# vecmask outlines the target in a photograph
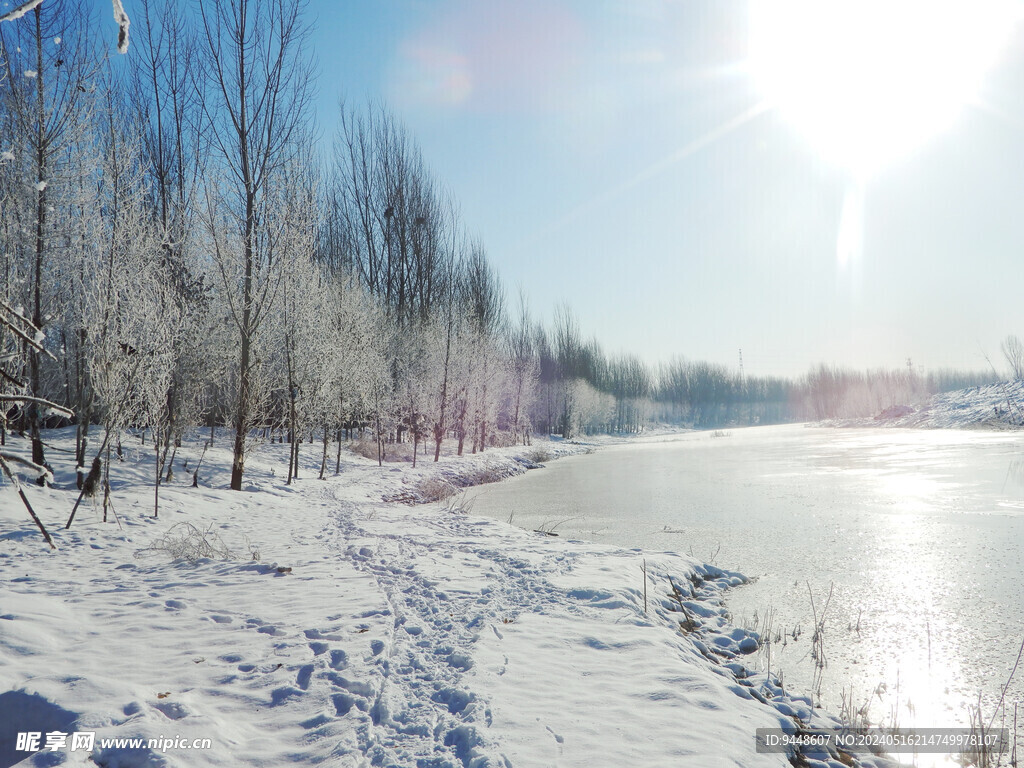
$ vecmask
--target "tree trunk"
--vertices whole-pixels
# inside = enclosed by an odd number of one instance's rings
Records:
[[[154,518],[158,518],[159,496],[159,489],[162,477],[162,467],[160,442],[154,435],[155,471],[154,500]]]
[[[326,425],[323,426],[323,449],[321,465],[319,476],[319,479],[323,480],[324,478],[326,468],[328,452],[329,436],[329,432]]]
[[[32,322],[37,329],[43,329],[41,297],[42,268],[45,248],[46,194],[46,120],[44,96],[44,74],[42,52],[42,31],[40,7],[34,9],[37,48],[36,52],[37,64],[36,82],[37,90],[36,118],[37,122],[36,145],[36,215],[33,292],[33,313]],[[40,417],[38,405],[33,402],[28,407],[32,460],[38,466],[45,466],[45,459],[40,429]],[[30,380],[33,396],[42,398],[39,351],[32,349],[29,356]],[[45,480],[41,475],[36,481],[38,485],[45,485]]]

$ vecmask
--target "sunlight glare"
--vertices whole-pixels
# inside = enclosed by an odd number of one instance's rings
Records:
[[[865,191],[863,183],[855,180],[849,184],[845,194],[841,212],[837,240],[837,263],[842,268],[856,267],[859,263],[863,252]]]
[[[865,177],[948,127],[965,106],[977,98],[980,86],[1021,15],[1019,4],[1010,0],[937,0],[750,0],[749,58],[752,75],[773,106],[779,109],[827,159]]]

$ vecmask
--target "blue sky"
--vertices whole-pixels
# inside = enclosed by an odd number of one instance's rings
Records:
[[[741,348],[747,374],[800,374],[819,361],[866,367],[902,366],[909,356],[920,368],[985,368],[984,350],[1000,365],[998,345],[1007,332],[1024,335],[1024,46],[1019,31],[1010,39],[979,94],[984,107],[967,107],[948,128],[890,163],[863,182],[859,256],[843,264],[837,254],[841,210],[857,186],[849,170],[822,156],[780,110],[758,109],[764,100],[747,62],[747,3],[734,0],[311,0],[314,51],[321,67],[319,117],[325,143],[336,131],[337,100],[382,99],[408,125],[436,174],[461,203],[465,223],[484,242],[512,297],[521,285],[535,313],[548,318],[558,302],[569,302],[588,335],[595,335],[609,352],[635,351],[651,362],[677,355],[735,365]]]

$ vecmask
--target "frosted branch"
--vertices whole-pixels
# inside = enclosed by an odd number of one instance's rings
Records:
[[[29,0],[18,6],[0,17],[0,22],[17,20],[40,5],[43,0]]]
[[[73,412],[66,408],[50,401],[41,398],[23,395],[0,395],[0,403],[14,403],[19,404],[28,402],[44,406],[46,408],[61,415],[67,416],[69,418],[73,417]]]

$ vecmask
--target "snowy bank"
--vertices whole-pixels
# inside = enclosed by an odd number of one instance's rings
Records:
[[[876,427],[880,426],[933,429],[957,428],[1020,429],[1024,424],[1024,381],[1009,381],[937,394],[920,403],[895,405],[870,418],[838,419],[823,422],[827,426],[847,427],[868,426]]]
[[[525,470],[524,449],[505,449],[418,465],[383,466],[354,455],[346,457],[340,476],[285,485],[279,476],[287,447],[266,445],[251,456],[246,492],[227,491],[230,454],[219,445],[207,454],[200,489],[175,481],[162,490],[161,517],[153,520],[147,449],[132,445],[114,471],[114,500],[123,528],[86,508],[68,532],[62,528],[75,497],[70,473],[57,473],[57,488],[27,490],[59,548],[49,552],[9,485],[0,490],[0,768],[12,765],[203,766],[318,764],[344,766],[787,766],[788,755],[755,752],[755,728],[836,724],[742,663],[760,641],[756,634],[730,626],[721,593],[743,578],[677,554],[644,552],[551,537],[460,512],[458,504],[397,504],[383,501],[442,477],[448,482]],[[172,559],[166,548],[184,522],[222,550],[218,558]],[[568,444],[544,443],[548,456],[581,450]],[[836,754],[800,765],[838,767]],[[178,456],[199,454],[198,444],[190,444]],[[67,447],[67,437],[50,436],[56,447]],[[315,477],[313,456],[302,476]]]

